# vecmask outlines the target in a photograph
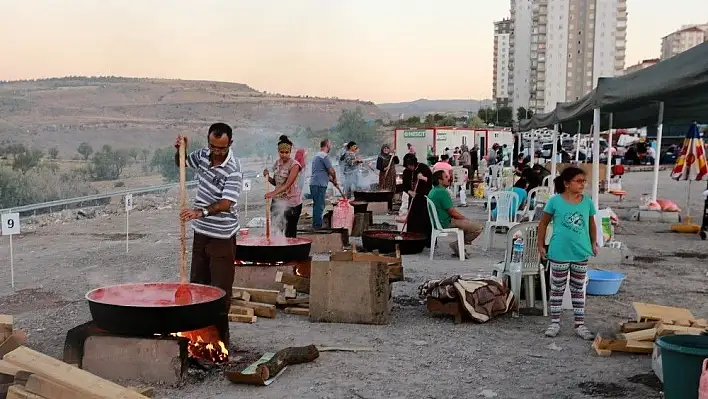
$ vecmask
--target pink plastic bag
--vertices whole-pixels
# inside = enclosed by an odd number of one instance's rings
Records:
[[[660,204],[656,201],[651,201],[647,204],[647,208],[648,210],[657,211],[661,211],[662,209]]]
[[[699,384],[698,399],[708,399],[708,359],[704,359],[703,364],[702,373]]]
[[[350,234],[353,226],[354,216],[354,208],[349,202],[347,198],[341,198],[338,202],[333,211],[332,220],[332,228],[347,228]]]
[[[678,207],[674,201],[670,200],[661,199],[657,199],[656,203],[657,202],[661,208],[662,211],[667,212],[680,212],[680,208]]]

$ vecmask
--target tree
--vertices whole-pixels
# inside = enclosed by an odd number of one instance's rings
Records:
[[[18,155],[26,153],[29,150],[22,144],[11,144],[6,147],[4,152],[13,156],[13,160],[16,159]]]
[[[150,164],[152,168],[156,170],[169,182],[175,182],[179,180],[179,169],[175,164],[175,148],[172,146],[167,147],[155,150]],[[187,154],[197,150],[203,148],[204,144],[198,140],[188,140]],[[192,168],[187,168],[187,180],[191,180],[194,179],[194,174]]]
[[[53,147],[48,150],[48,154],[50,158],[54,160],[58,158],[59,151],[58,148],[54,147]]]
[[[343,110],[334,129],[334,138],[340,143],[344,143],[352,141],[357,143],[363,153],[378,153],[380,148],[381,139],[377,132],[376,126],[372,124],[368,124],[364,118],[362,109],[359,107],[353,110]],[[420,117],[415,117],[418,121],[420,124]]]
[[[478,111],[478,115],[485,123],[489,124],[493,124],[499,126],[511,127],[513,122],[513,109],[510,107],[500,107],[495,109],[489,108],[483,108]]]
[[[86,142],[82,142],[77,148],[77,152],[81,155],[83,156],[84,160],[88,160],[88,159],[91,155],[93,153],[93,149],[91,145],[90,144]]]
[[[145,148],[141,150],[141,155],[140,157],[143,162],[147,162],[148,159],[150,154],[150,150],[146,148]]]
[[[533,112],[523,107],[519,107],[516,112],[516,120],[519,121],[527,119],[532,117],[533,116]]]
[[[91,164],[89,166],[89,171],[93,180],[114,180],[118,179],[127,163],[129,157],[126,150],[113,150],[111,146],[107,145],[104,145],[101,151],[94,154]]]
[[[39,164],[43,156],[42,150],[26,150],[23,152],[14,156],[13,166],[13,170],[19,170],[23,173],[25,173],[29,170],[39,165]]]
[[[486,127],[486,126],[485,122],[479,117],[480,116],[474,115],[468,124],[468,127],[477,129]]]
[[[127,151],[129,157],[133,159],[133,161],[137,161],[140,154],[141,153],[139,148],[134,147]]]

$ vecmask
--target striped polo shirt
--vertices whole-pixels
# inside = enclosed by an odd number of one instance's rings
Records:
[[[227,239],[233,236],[240,228],[237,207],[239,197],[241,193],[243,176],[240,161],[232,155],[234,151],[230,150],[222,165],[212,167],[209,157],[210,152],[207,147],[189,154],[186,158],[187,165],[196,170],[198,178],[198,185],[194,208],[202,209],[222,199],[227,199],[233,203],[229,211],[213,214],[193,220],[191,226],[195,232],[214,238]]]

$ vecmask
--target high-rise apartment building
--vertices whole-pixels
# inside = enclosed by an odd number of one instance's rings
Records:
[[[558,102],[574,101],[592,90],[600,77],[611,77],[623,74],[625,60],[627,17],[627,0],[511,0],[511,17],[513,30],[509,69],[512,77],[510,88],[514,108],[527,107],[535,113],[552,111]]]
[[[661,49],[661,59],[664,60],[674,56],[700,44],[708,40],[708,23],[700,25],[684,25],[678,30],[662,38]]]
[[[494,49],[493,82],[493,96],[497,108],[509,106],[511,103],[509,96],[509,83],[511,79],[509,68],[510,45],[511,39],[511,19],[505,19],[500,21],[494,22],[494,27],[495,31],[494,38]]]
[[[534,0],[511,0],[511,6],[510,10],[511,18],[511,26],[509,64],[509,72],[510,78],[508,90],[514,110],[522,107],[528,110],[530,103],[530,73],[531,57],[530,53],[531,43],[532,19],[532,7]]]

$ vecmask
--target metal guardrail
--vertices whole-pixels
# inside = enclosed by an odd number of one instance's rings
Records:
[[[165,191],[179,186],[179,183],[171,183],[155,186],[145,187],[92,195],[52,201],[10,208],[0,209],[0,213],[17,212],[21,213],[35,211],[55,207],[62,207],[74,204],[94,201],[116,197],[121,197],[130,194],[143,194],[161,191]],[[191,188],[197,185],[196,181],[187,182],[187,187]]]
[[[143,194],[161,191],[165,191],[179,186],[179,183],[169,183],[163,185],[144,187],[113,192],[58,200],[41,203],[27,205],[10,208],[0,209],[0,213],[18,212],[19,213],[35,211],[55,207],[63,207],[69,205],[106,199],[125,196],[127,194]],[[258,175],[254,172],[245,172],[243,175],[244,178],[252,178]],[[192,188],[197,186],[197,180],[187,182],[187,188]]]

